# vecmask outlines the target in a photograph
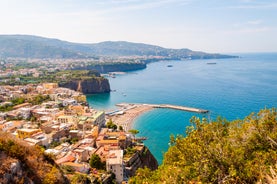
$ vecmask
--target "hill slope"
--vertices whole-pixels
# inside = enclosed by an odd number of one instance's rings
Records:
[[[192,126],[187,128],[187,137],[179,136],[175,138],[171,136],[171,146],[165,155],[163,163],[158,170],[152,172],[148,169],[141,169],[137,171],[136,177],[132,178],[129,183],[203,183],[277,183],[277,177],[277,113],[276,109],[265,109],[256,114],[252,114],[243,120],[236,120],[232,122],[219,118],[214,122],[208,123],[205,119],[201,121],[199,118],[191,118]]]
[[[99,43],[89,44],[74,43],[60,40],[28,35],[0,35],[0,57],[11,57],[34,58],[84,58],[98,56],[131,56],[135,55],[140,56],[161,56],[170,58],[175,59],[197,59],[201,58],[205,59],[218,58],[224,58],[235,57],[233,56],[224,55],[218,54],[211,54],[202,52],[198,52],[187,49],[169,49],[157,46],[140,43],[134,43],[122,41],[113,42],[109,41]]]
[[[65,178],[62,172],[56,164],[55,164],[53,159],[49,156],[44,154],[42,150],[38,147],[32,147],[27,145],[23,142],[13,137],[7,133],[1,132],[0,133],[0,183],[47,183],[69,183],[69,179]]]

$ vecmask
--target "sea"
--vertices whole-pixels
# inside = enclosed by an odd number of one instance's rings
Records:
[[[141,136],[149,138],[144,142],[161,165],[162,163],[163,155],[167,150],[169,146],[169,139],[170,135],[185,135],[186,127],[190,125],[191,116],[204,117],[214,120],[219,116],[230,121],[237,119],[243,119],[252,112],[257,112],[261,109],[268,108],[272,108],[277,106],[277,53],[238,53],[239,58],[203,60],[161,61],[148,64],[146,69],[126,73],[109,79],[112,92],[108,94],[87,95],[87,101],[91,107],[101,110],[111,110],[116,109],[115,104],[124,102],[129,103],[169,104],[186,106],[205,109],[210,111],[209,115],[205,115],[194,113],[170,109],[157,109],[147,112],[136,118],[133,127],[141,132],[136,136]]]

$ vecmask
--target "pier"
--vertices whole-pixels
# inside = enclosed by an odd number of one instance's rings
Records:
[[[176,105],[162,104],[158,105],[156,104],[152,104],[154,105],[150,105],[154,108],[167,108],[172,109],[185,111],[189,112],[202,113],[207,113],[210,111],[203,109],[196,108],[181,106]]]
[[[178,110],[190,112],[200,113],[202,114],[207,113],[210,111],[208,110],[202,109],[190,107],[176,105],[164,104],[135,104],[137,103],[132,104],[124,103],[120,103],[122,104],[118,104],[116,105],[122,108],[121,110],[125,110],[136,107],[137,106],[148,106],[154,108],[165,108]]]

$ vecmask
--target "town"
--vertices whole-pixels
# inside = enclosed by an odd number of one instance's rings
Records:
[[[86,96],[82,93],[70,89],[59,87],[57,83],[42,83],[38,84],[16,85],[13,86],[7,85],[0,86],[0,131],[7,132],[33,146],[36,145],[44,149],[46,154],[50,154],[54,159],[56,163],[68,173],[76,172],[85,174],[88,179],[92,182],[99,181],[97,182],[108,183],[114,178],[117,184],[128,180],[129,177],[133,176],[138,168],[146,166],[154,170],[158,166],[157,162],[148,149],[144,145],[141,140],[136,138],[137,130],[128,130],[117,124],[103,111],[99,111],[89,107],[86,101]],[[144,159],[152,159],[154,164],[150,165]]]

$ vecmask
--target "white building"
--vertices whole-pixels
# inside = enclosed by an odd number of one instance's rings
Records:
[[[121,184],[124,179],[124,174],[123,157],[123,150],[110,150],[108,156],[106,160],[106,169],[107,171],[111,171],[115,174],[116,178],[116,182]]]

